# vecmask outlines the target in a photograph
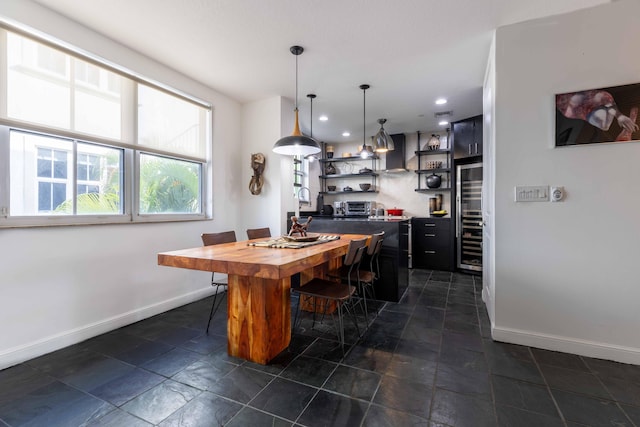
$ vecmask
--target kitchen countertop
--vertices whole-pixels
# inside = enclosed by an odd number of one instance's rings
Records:
[[[411,217],[387,217],[389,216],[381,217],[335,217],[332,215],[324,215],[317,212],[301,211],[299,216],[304,220],[306,217],[311,216],[315,219],[329,220],[340,221],[358,221],[381,222],[395,222],[406,221],[411,220]],[[290,218],[290,216],[294,215],[293,211],[288,213]]]

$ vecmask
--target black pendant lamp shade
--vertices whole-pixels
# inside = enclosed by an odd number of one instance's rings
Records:
[[[382,119],[378,119],[378,123],[382,126],[374,138],[375,146],[375,152],[385,152],[389,151],[394,150],[394,145],[393,141],[391,137],[383,127],[387,120],[383,118]]]
[[[357,155],[363,158],[367,158],[373,154],[373,148],[366,145],[366,90],[370,88],[370,85],[366,84],[363,84],[358,87],[363,91],[363,141],[361,149],[358,151]]]
[[[289,155],[293,156],[298,155],[305,156],[318,153],[322,150],[319,143],[312,138],[303,135],[300,130],[299,125],[297,100],[298,102],[298,66],[297,59],[299,55],[303,53],[304,49],[300,46],[292,46],[290,49],[291,53],[296,56],[296,80],[295,119],[295,123],[293,132],[291,136],[284,137],[278,140],[273,147],[272,151],[278,154]]]

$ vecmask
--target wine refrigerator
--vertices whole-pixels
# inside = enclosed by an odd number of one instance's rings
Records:
[[[457,165],[457,188],[456,207],[457,265],[459,269],[474,271],[482,271],[482,241],[483,237],[482,214],[482,188],[483,172],[482,163]]]

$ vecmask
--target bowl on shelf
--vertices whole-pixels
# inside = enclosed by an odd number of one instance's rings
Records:
[[[328,191],[334,191],[336,190],[336,186],[334,185],[328,185],[327,187]]]
[[[369,191],[371,187],[371,184],[367,183],[363,183],[359,184],[359,186],[362,191]]]

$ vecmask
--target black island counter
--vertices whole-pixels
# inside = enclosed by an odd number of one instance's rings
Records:
[[[308,216],[314,217],[309,227],[309,232],[328,233],[372,234],[384,231],[385,235],[379,260],[381,277],[375,284],[376,297],[380,300],[398,302],[402,296],[408,285],[408,267],[409,247],[410,219],[379,219],[357,218],[336,218],[329,216],[322,216],[312,212],[300,212],[300,222],[306,222]],[[365,256],[360,267],[369,269],[369,258]],[[295,213],[289,212],[287,218],[287,231],[291,226],[291,217]]]

